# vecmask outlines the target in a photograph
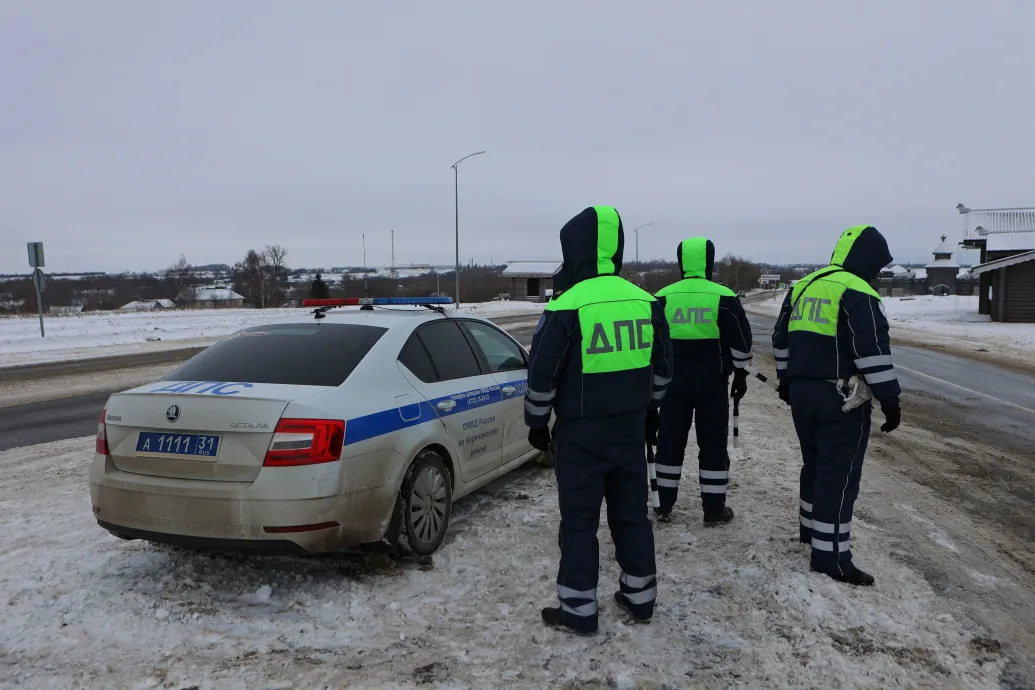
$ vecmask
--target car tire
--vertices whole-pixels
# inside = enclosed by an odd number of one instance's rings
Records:
[[[435,552],[443,541],[449,526],[452,505],[451,478],[445,463],[438,453],[426,449],[418,455],[408,469],[401,488],[400,497],[401,512],[400,521],[400,542],[416,556],[428,556]]]

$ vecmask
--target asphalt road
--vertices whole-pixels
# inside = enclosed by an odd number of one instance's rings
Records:
[[[972,425],[984,427],[1000,436],[1011,445],[1022,448],[1035,448],[1035,377],[975,360],[928,349],[895,345],[892,338],[892,356],[904,392],[942,403],[938,413]],[[771,335],[776,322],[774,317],[749,314],[753,332],[755,352],[771,353]],[[904,419],[909,417],[909,404],[903,406]]]
[[[13,448],[91,435],[95,433],[103,407],[110,395],[127,387],[121,386],[84,395],[0,408],[0,451]],[[138,366],[180,362],[192,356],[204,348],[191,348],[123,357],[116,357],[21,367],[5,370],[0,368],[0,381],[19,381],[96,372]],[[507,328],[508,325],[527,323],[536,316],[495,318],[496,323],[505,328],[524,345],[530,345],[534,327]],[[31,370],[35,375],[29,376]]]
[[[962,424],[980,427],[995,434],[1004,444],[1023,449],[1035,449],[1035,378],[1000,367],[936,351],[910,347],[896,347],[893,342],[893,355],[904,391],[938,404],[939,413]],[[2,408],[0,415],[0,450],[93,434],[104,403],[115,389],[74,397]],[[179,361],[193,355],[198,349],[154,353],[150,359],[142,360],[140,355],[123,358],[106,358],[103,367],[95,360],[17,368],[21,377],[35,369],[34,378],[92,372],[137,365]],[[770,337],[775,321],[773,317],[750,314],[756,352],[770,353]],[[529,344],[534,329],[527,326],[510,332],[524,344]],[[532,316],[497,318],[499,326],[527,323]],[[0,381],[11,373],[0,369]],[[908,402],[903,408],[906,419],[910,414]]]

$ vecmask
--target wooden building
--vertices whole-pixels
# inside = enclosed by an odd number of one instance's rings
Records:
[[[984,263],[971,269],[972,273],[980,275],[983,283],[986,277],[990,288],[989,311],[992,321],[1035,323],[1035,251],[1027,251]]]
[[[508,263],[502,275],[510,279],[510,299],[517,301],[540,302],[545,302],[552,293],[553,277],[559,272],[562,261],[518,261]]]

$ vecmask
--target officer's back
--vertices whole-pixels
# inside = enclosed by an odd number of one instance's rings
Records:
[[[671,375],[667,326],[660,307],[650,294],[620,277],[624,239],[617,213],[610,207],[590,207],[564,225],[559,236],[564,259],[562,274],[554,280],[565,287],[562,295],[550,301],[532,344],[529,390],[550,394],[549,400],[528,399],[533,404],[526,407],[526,420],[531,428],[549,421],[550,407],[534,404],[549,401],[559,419],[593,418],[646,410],[653,400],[660,400]],[[561,360],[556,369],[547,369],[538,361],[544,357]],[[656,373],[651,364],[661,363]],[[655,337],[663,336],[655,348]]]
[[[562,553],[557,578],[558,605],[541,611],[545,623],[587,634],[597,631],[598,530],[601,505],[606,496],[608,522],[621,570],[615,601],[639,621],[651,619],[657,594],[653,534],[647,515],[647,478],[645,448],[648,415],[654,416],[671,377],[671,347],[663,312],[654,297],[619,276],[624,240],[620,217],[613,207],[601,206],[586,209],[566,224],[560,234],[564,264],[556,281],[565,291],[549,303],[532,342],[525,407],[531,445],[544,451],[549,445],[551,410],[559,417],[554,429],[555,461],[561,518],[559,545]]]

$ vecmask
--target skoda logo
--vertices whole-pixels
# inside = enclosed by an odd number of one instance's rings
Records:
[[[180,415],[180,410],[179,406],[174,404],[169,407],[166,412],[166,417],[169,422],[173,422],[177,421]]]

